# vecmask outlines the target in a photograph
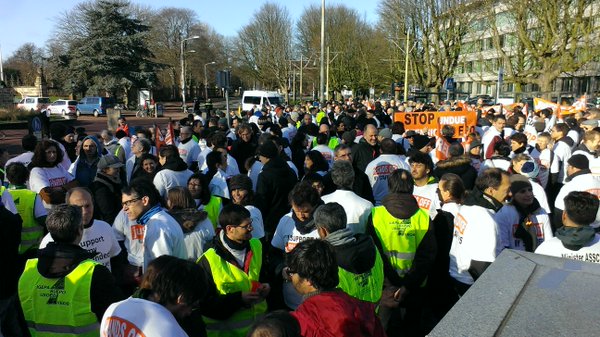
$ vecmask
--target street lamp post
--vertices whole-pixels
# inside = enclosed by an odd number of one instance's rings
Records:
[[[196,35],[188,38],[183,39],[181,42],[180,56],[181,70],[181,75],[182,97],[182,103],[183,113],[187,112],[186,105],[186,78],[184,62],[184,52],[185,42],[189,40],[195,39],[199,39],[201,37]]]
[[[324,60],[325,56],[325,0],[322,0],[321,9],[321,22],[320,49],[321,53],[320,58],[320,77],[319,94],[319,98],[320,102],[324,102],[325,78]]]
[[[214,61],[213,61],[205,64],[204,65],[204,85],[205,97],[205,101],[209,100],[208,99],[208,91],[207,86],[208,88],[207,68],[208,65],[213,65],[217,63]]]

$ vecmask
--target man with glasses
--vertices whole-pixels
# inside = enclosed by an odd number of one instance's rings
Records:
[[[270,291],[270,285],[263,282],[262,269],[264,257],[261,241],[252,238],[252,221],[249,211],[241,205],[231,204],[223,208],[219,217],[219,223],[222,230],[214,239],[214,247],[206,251],[198,261],[208,280],[208,296],[206,300],[206,305],[201,306],[208,336],[218,336],[226,333],[230,336],[245,336],[252,324],[266,312],[267,308],[265,300]]]

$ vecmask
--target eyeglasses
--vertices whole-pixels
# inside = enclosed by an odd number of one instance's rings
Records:
[[[122,206],[125,207],[130,207],[130,205],[142,199],[142,197],[140,197],[132,199],[122,202]]]
[[[248,223],[244,225],[234,226],[240,228],[247,230],[249,230],[254,227],[253,226],[252,224],[253,220],[251,219],[249,219],[249,223]]]

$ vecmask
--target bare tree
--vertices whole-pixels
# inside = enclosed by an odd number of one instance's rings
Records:
[[[17,78],[12,78],[11,80],[13,85],[26,85],[30,86],[34,84],[37,76],[38,76],[38,70],[43,64],[43,50],[32,43],[26,43],[20,47],[6,60],[4,65],[6,69],[7,73],[14,73]]]

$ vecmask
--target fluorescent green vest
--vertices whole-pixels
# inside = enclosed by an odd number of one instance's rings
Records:
[[[328,146],[331,150],[335,150],[335,149],[339,144],[339,138],[333,136],[329,138]],[[312,147],[315,148],[313,147],[317,146],[317,140],[315,136],[312,141]]]
[[[429,227],[429,216],[426,211],[420,209],[409,219],[398,219],[393,216],[386,210],[384,206],[377,206],[372,209],[372,220],[376,234],[382,245],[384,253],[388,258],[393,268],[395,269],[399,276],[403,277],[410,269],[417,249],[421,241],[425,235]]]
[[[247,274],[242,270],[221,258],[212,247],[203,254],[209,263],[214,282],[220,295],[238,292],[247,292],[252,291],[252,282],[258,282],[260,272],[262,265],[262,245],[258,239],[251,239],[249,243],[252,255]],[[264,301],[250,308],[239,310],[226,320],[215,320],[207,317],[203,317],[206,324],[206,329],[208,337],[245,337],[253,323],[265,314],[267,307],[266,302]]]
[[[82,262],[69,274],[64,277],[56,279],[45,278],[37,271],[38,259],[29,259],[26,264],[24,272],[19,281],[18,292],[24,315],[32,337],[41,336],[100,336],[99,325],[96,315],[91,310],[90,290],[93,271],[98,263],[92,260],[86,260]]]
[[[346,293],[351,296],[364,301],[375,303],[379,302],[382,295],[384,276],[382,259],[376,247],[372,246],[375,250],[376,256],[375,263],[371,270],[361,274],[355,274],[340,267],[338,267],[339,282],[338,287]]]
[[[211,196],[211,197],[208,204],[204,205],[204,209],[207,213],[207,217],[209,218],[212,223],[215,230],[218,226],[218,218],[221,210],[222,204],[222,199],[219,197],[215,196]]]
[[[23,221],[21,235],[21,242],[19,248],[19,254],[23,254],[30,249],[38,248],[41,240],[44,234],[42,225],[40,227],[35,219],[34,211],[35,207],[35,202],[37,194],[35,192],[25,189],[14,189],[16,190],[9,189],[9,192],[12,196],[18,213],[21,217]]]

